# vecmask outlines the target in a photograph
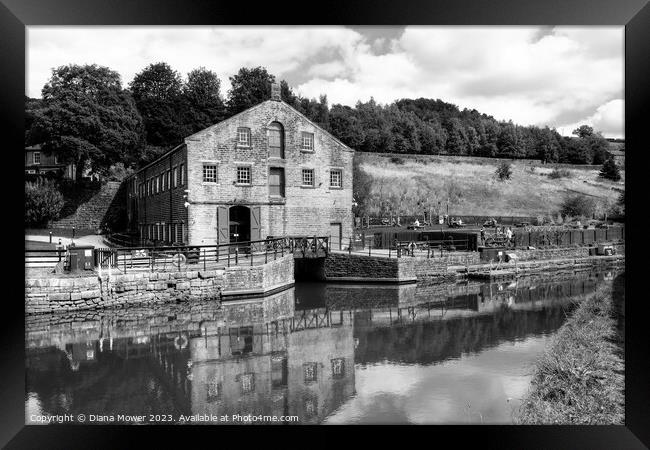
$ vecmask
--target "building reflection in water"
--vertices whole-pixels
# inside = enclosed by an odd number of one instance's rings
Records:
[[[368,286],[300,283],[291,289],[264,298],[224,302],[220,308],[212,303],[189,303],[155,308],[135,308],[59,316],[47,315],[27,317],[27,405],[38,413],[133,414],[181,414],[298,416],[301,423],[320,423],[355,395],[355,364],[370,364],[390,360],[420,364],[436,363],[504,341],[557,330],[565,318],[565,309],[554,306],[557,302],[569,303],[574,296],[591,293],[607,274],[573,274],[524,278],[512,283],[432,285]]]

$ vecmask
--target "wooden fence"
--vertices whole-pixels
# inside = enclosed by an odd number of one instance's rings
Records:
[[[553,232],[543,231],[522,231],[516,230],[514,233],[515,245],[518,247],[525,247],[530,246],[537,247],[554,246],[563,247],[577,245],[587,245],[601,242],[616,241],[624,241],[625,237],[624,227],[611,227],[603,229],[581,229],[574,230],[570,229],[564,230],[559,229]]]

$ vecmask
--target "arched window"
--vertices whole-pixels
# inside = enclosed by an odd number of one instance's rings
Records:
[[[283,127],[279,122],[274,122],[269,125],[269,157],[284,158],[284,132]]]

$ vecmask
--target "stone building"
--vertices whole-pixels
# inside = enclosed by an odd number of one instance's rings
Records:
[[[140,170],[128,180],[129,223],[132,230],[139,232],[142,239],[167,243],[180,242],[195,245],[206,245],[263,239],[269,236],[331,236],[333,248],[338,248],[350,237],[353,226],[352,203],[352,163],[354,151],[280,99],[278,88],[273,90],[272,98],[186,138],[182,144]]]
[[[28,177],[51,176],[74,180],[76,177],[76,165],[61,162],[56,152],[47,154],[42,150],[41,146],[38,144],[25,148],[25,173]]]

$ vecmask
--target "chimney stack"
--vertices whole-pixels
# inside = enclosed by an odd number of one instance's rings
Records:
[[[271,84],[271,100],[277,101],[281,101],[281,91],[280,84],[275,82]]]

